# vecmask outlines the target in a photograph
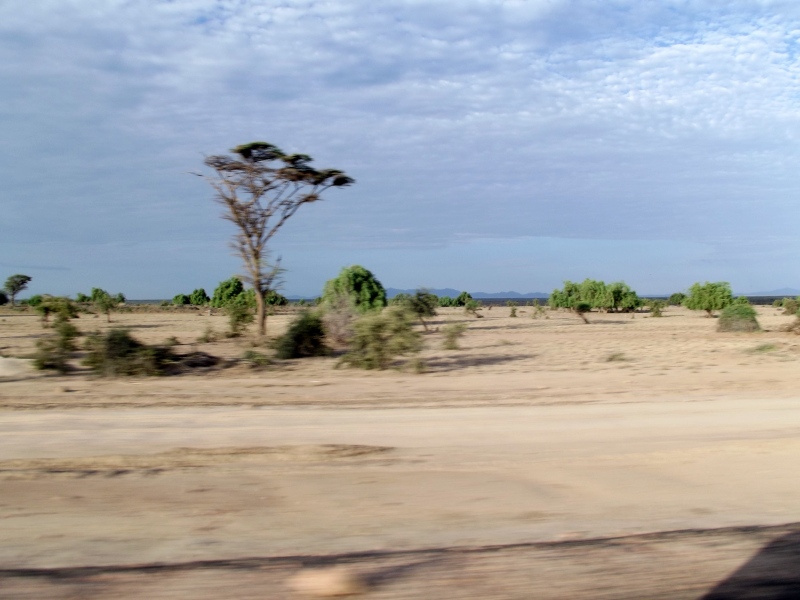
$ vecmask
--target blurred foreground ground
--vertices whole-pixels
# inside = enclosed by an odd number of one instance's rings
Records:
[[[288,584],[303,569],[346,564],[368,584],[364,598],[703,598],[800,598],[800,484],[799,337],[777,330],[791,319],[759,307],[762,334],[717,334],[714,320],[674,308],[663,319],[593,314],[591,326],[561,312],[548,319],[508,318],[508,309],[496,308],[471,324],[460,351],[441,351],[439,333],[428,334],[428,373],[334,371],[334,358],[158,379],[96,380],[80,373],[58,378],[18,369],[0,376],[0,598],[302,598]],[[174,336],[189,346],[210,323],[222,330],[221,316],[125,314],[114,318],[147,342]],[[43,332],[33,317],[2,314],[0,344],[5,355],[23,355]],[[223,356],[240,356],[244,343],[227,340],[195,347]],[[286,326],[289,317],[279,316],[269,322],[274,334]],[[433,328],[464,315],[446,310]]]

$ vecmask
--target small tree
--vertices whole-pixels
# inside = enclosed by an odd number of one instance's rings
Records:
[[[319,170],[311,167],[312,158],[304,154],[286,154],[274,145],[264,142],[253,142],[231,149],[236,156],[209,156],[204,164],[215,172],[214,177],[204,177],[216,191],[216,201],[226,209],[223,218],[234,223],[238,230],[234,238],[233,247],[244,262],[247,280],[253,287],[256,297],[258,333],[262,336],[266,334],[266,310],[264,298],[280,274],[279,262],[272,264],[268,259],[267,244],[288,219],[293,216],[300,206],[321,200],[321,193],[332,187],[343,187],[352,184],[354,180],[341,171],[333,169]]]
[[[240,277],[234,276],[225,281],[220,282],[214,292],[211,302],[211,306],[217,308],[223,308],[236,299],[240,295],[244,293],[244,287]]]
[[[172,298],[172,304],[180,306],[185,305],[190,305],[191,301],[189,296],[185,294],[178,294]]]
[[[113,310],[117,307],[119,303],[117,297],[110,294],[102,290],[95,288],[92,292],[93,303],[98,311],[105,314],[107,318],[107,322],[111,323],[110,315]]]
[[[438,297],[424,289],[419,289],[412,295],[404,294],[400,294],[393,299],[392,303],[405,306],[407,310],[416,316],[424,327],[425,331],[428,331],[427,324],[424,319],[436,316],[436,309],[438,305]]]
[[[677,292],[670,295],[666,303],[670,306],[681,306],[688,295],[682,292]]]
[[[70,299],[66,297],[58,297],[46,295],[42,297],[40,302],[36,304],[35,310],[41,314],[43,324],[48,324],[50,315],[55,315],[57,323],[66,322],[78,316],[77,309]]]
[[[79,303],[88,303],[92,301],[91,297],[81,292],[80,292],[76,294],[75,301]]]
[[[388,306],[384,287],[370,271],[359,265],[352,266],[343,268],[337,277],[326,282],[323,292],[323,302],[334,305],[339,297],[348,298],[357,312],[364,313]]]
[[[194,290],[191,294],[189,299],[191,304],[195,306],[202,306],[207,305],[210,299],[203,287]]]
[[[702,310],[706,311],[708,317],[712,317],[715,310],[720,310],[732,304],[733,300],[730,284],[726,282],[705,282],[704,284],[696,283],[691,286],[688,297],[684,299],[683,305],[692,310]]]
[[[13,307],[15,304],[15,299],[18,294],[26,289],[29,283],[32,279],[31,277],[23,274],[16,274],[7,278],[4,288],[10,298],[11,304]]]

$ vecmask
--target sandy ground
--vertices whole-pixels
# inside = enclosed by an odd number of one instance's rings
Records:
[[[0,598],[303,598],[291,585],[292,577],[313,568],[345,566],[362,578],[368,598],[800,598],[800,511],[797,466],[800,455],[800,338],[779,328],[792,321],[772,308],[758,308],[764,333],[717,334],[714,320],[676,308],[661,319],[626,315],[591,315],[591,326],[564,312],[533,320],[523,306],[520,318],[508,318],[508,308],[493,308],[479,321],[445,309],[432,328],[463,319],[471,325],[458,351],[443,351],[438,331],[426,335],[426,373],[335,370],[336,358],[284,362],[258,369],[243,364],[206,373],[147,379],[101,380],[80,371],[65,377],[32,372],[21,360],[0,360]],[[196,349],[234,359],[253,345],[246,339],[197,344],[207,326],[222,332],[225,318],[187,314],[117,314],[111,326],[127,326],[145,342],[179,339],[178,351]],[[27,356],[44,331],[34,317],[0,312],[0,354]],[[84,331],[108,327],[103,320],[84,315],[77,323]],[[271,318],[270,333],[281,333],[290,316]]]

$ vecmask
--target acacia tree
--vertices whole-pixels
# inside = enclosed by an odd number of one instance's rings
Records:
[[[15,305],[15,299],[16,295],[27,288],[28,284],[32,279],[31,277],[23,274],[16,274],[7,278],[4,289],[10,297],[12,307]]]
[[[253,142],[235,147],[231,151],[235,156],[226,155],[208,156],[204,164],[215,172],[213,176],[202,175],[216,191],[215,200],[225,208],[223,218],[232,222],[238,228],[231,246],[242,259],[245,267],[244,279],[254,288],[256,301],[258,334],[262,336],[266,333],[265,297],[273,288],[281,272],[278,261],[270,262],[267,244],[284,223],[303,205],[320,200],[322,192],[332,187],[343,187],[352,184],[354,180],[341,171],[333,169],[316,169],[310,166],[313,158],[304,154],[286,154],[274,145],[264,142]]]

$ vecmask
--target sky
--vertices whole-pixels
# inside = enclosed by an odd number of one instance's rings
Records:
[[[699,281],[729,281],[739,294],[800,285],[800,81],[800,4],[794,0],[273,0],[0,0],[0,281],[17,272],[33,276],[28,293],[76,294],[96,286],[134,298],[167,298],[202,286],[208,291],[243,268],[228,246],[235,228],[222,218],[209,184],[199,177],[205,156],[225,153],[238,144],[258,140],[313,156],[315,167],[341,169],[357,181],[353,186],[326,191],[323,202],[302,207],[271,241],[272,256],[283,258],[283,294],[313,296],[345,265],[362,264],[388,288],[445,287],[475,291],[549,292],[567,279],[624,280],[641,294],[672,293]]]

